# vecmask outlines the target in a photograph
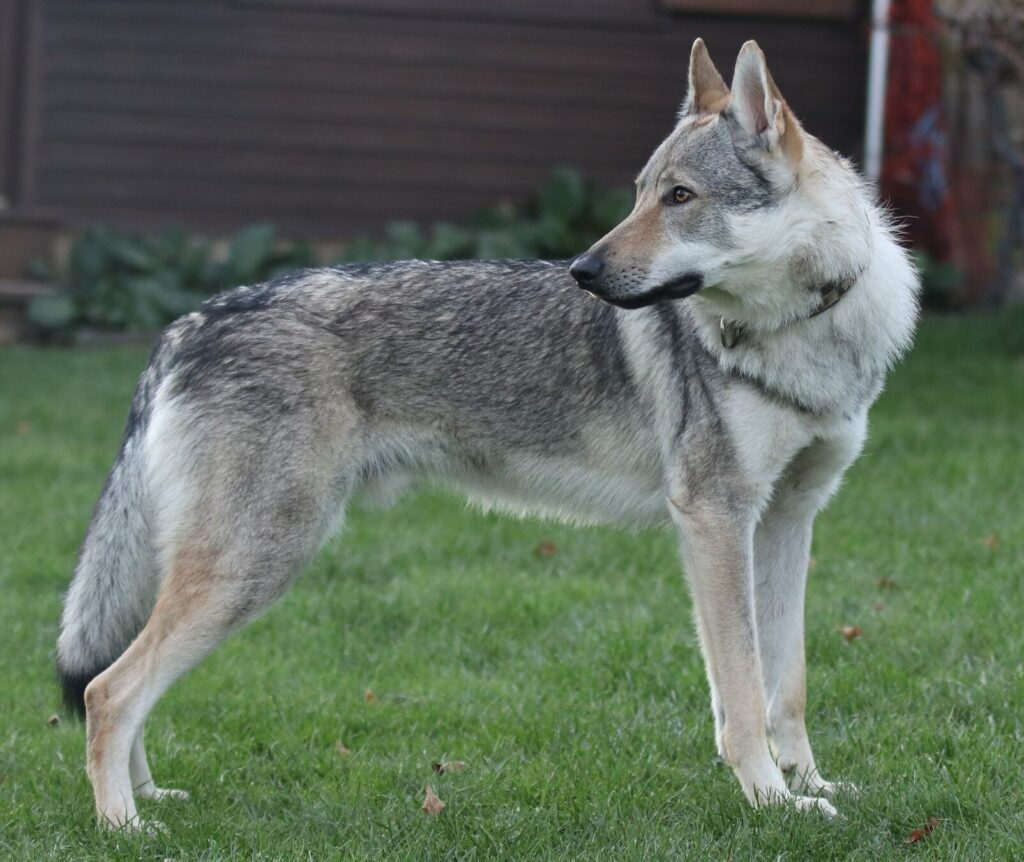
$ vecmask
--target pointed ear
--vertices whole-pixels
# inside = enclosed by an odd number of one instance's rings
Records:
[[[725,108],[729,98],[729,89],[711,59],[702,38],[697,38],[692,45],[689,68],[689,90],[681,112],[681,116],[703,113],[719,113]]]
[[[755,41],[748,41],[742,47],[737,58],[732,83],[732,109],[733,119],[750,143],[769,151],[780,150],[794,163],[798,162],[802,153],[802,130],[778,89],[768,70],[764,54]]]

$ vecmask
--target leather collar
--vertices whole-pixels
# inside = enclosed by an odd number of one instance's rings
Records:
[[[859,275],[842,281],[835,281],[827,283],[818,290],[819,296],[819,306],[802,320],[808,320],[827,311],[837,304],[849,291],[859,279]],[[726,349],[732,349],[740,343],[749,332],[742,323],[727,320],[721,316],[720,321],[720,336],[722,346]]]

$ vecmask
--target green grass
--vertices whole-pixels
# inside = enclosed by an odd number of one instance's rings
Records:
[[[809,726],[824,774],[860,783],[862,795],[840,800],[837,823],[789,810],[751,811],[728,770],[715,761],[705,682],[671,535],[667,531],[636,535],[482,516],[450,498],[430,494],[409,498],[387,513],[354,511],[347,528],[278,606],[223,647],[167,695],[149,723],[147,739],[158,782],[192,790],[189,803],[140,804],[143,814],[166,822],[167,835],[132,839],[95,830],[81,725],[67,718],[47,724],[58,703],[51,667],[59,605],[94,500],[115,451],[133,383],[146,358],[142,350],[6,350],[0,362],[0,859],[578,859],[1014,859],[1024,855],[1024,363],[998,350],[998,322],[983,317],[930,320],[877,407],[868,449],[817,526],[808,608]],[[435,819],[420,812],[423,784],[431,782],[448,807]],[[908,846],[903,840],[931,816],[943,821],[927,839]],[[463,774],[433,775],[432,760],[465,759]],[[847,643],[837,629],[844,624],[863,627],[863,637]],[[554,556],[537,555],[541,541],[555,543]],[[354,752],[343,758],[334,749],[340,739]]]

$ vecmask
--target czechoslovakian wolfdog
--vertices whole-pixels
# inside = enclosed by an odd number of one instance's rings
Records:
[[[64,607],[57,659],[67,698],[87,716],[87,766],[101,823],[140,829],[134,797],[183,797],[153,784],[143,745],[143,722],[162,694],[222,641],[280,597],[340,521],[347,501],[358,491],[389,497],[423,477],[459,488],[484,505],[581,521],[676,527],[711,691],[717,745],[752,805],[787,803],[832,814],[835,786],[819,774],[805,728],[804,592],[813,522],[864,443],[867,411],[893,362],[909,344],[917,315],[917,278],[888,221],[850,165],[804,131],[779,92],[755,42],[743,45],[729,90],[698,39],[691,52],[688,95],[676,126],[638,176],[635,208],[625,220],[574,262],[407,262],[313,270],[220,295],[166,329],[136,390],[121,448],[95,510]]]

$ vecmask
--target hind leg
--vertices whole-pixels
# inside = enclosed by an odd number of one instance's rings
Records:
[[[186,571],[179,566],[171,572],[148,622],[136,640],[110,668],[95,679],[86,690],[87,728],[87,770],[94,790],[97,814],[101,824],[133,831],[147,827],[138,819],[133,790],[135,779],[144,779],[145,775],[131,775],[132,748],[142,748],[137,742],[147,715],[160,697],[178,677],[194,666],[231,632],[233,626],[216,596],[221,592],[210,582],[212,572]],[[189,581],[197,584],[191,589],[184,587]],[[136,770],[142,767],[136,756]]]
[[[159,801],[166,799],[186,800],[190,797],[187,791],[178,789],[168,789],[157,787],[152,777],[144,747],[143,732],[141,728],[136,735],[131,748],[129,762],[129,770],[132,788],[135,795],[140,798],[151,799]]]
[[[306,554],[282,552],[282,548],[294,548],[294,540],[268,541],[276,533],[238,536],[229,549],[199,543],[177,551],[150,618],[141,633],[120,658],[89,685],[86,691],[87,727],[87,770],[94,789],[97,813],[101,824],[134,831],[148,827],[138,819],[133,790],[136,780],[143,780],[142,796],[155,789],[143,769],[144,759],[140,736],[146,718],[157,701],[180,676],[192,668],[232,632],[251,619],[278,597],[304,562]],[[254,556],[253,547],[265,549]],[[132,750],[136,752],[133,775]]]

